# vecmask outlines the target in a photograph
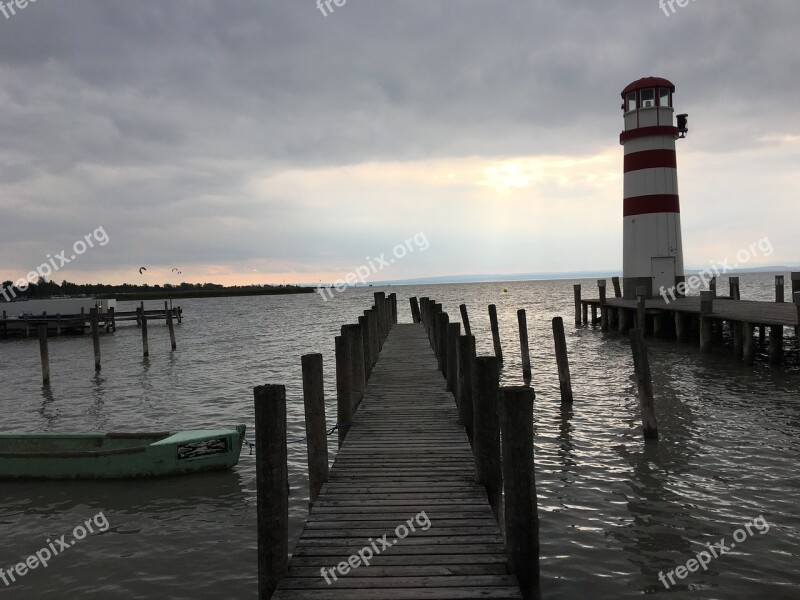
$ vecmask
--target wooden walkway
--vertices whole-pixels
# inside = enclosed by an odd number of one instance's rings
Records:
[[[273,598],[281,600],[311,599],[315,600],[522,599],[516,578],[507,574],[505,545],[490,508],[484,486],[473,483],[474,465],[471,448],[464,428],[459,426],[456,404],[439,371],[422,324],[403,324],[394,326],[382,350],[350,430],[314,506],[291,559],[289,575],[280,582]],[[335,568],[365,547],[382,550],[365,565],[350,569],[344,577]],[[399,526],[409,527],[410,520],[416,530],[407,534]],[[379,541],[385,534],[389,547],[384,549]],[[320,572],[327,570],[329,584]]]

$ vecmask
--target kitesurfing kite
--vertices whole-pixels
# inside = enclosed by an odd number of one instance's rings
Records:
[[[139,272],[141,274],[142,274],[144,270],[145,271],[147,270],[146,267],[140,267]]]

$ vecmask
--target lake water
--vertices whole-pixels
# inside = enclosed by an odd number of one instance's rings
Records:
[[[735,363],[726,348],[702,356],[694,345],[680,347],[672,341],[648,340],[661,438],[657,444],[643,444],[628,338],[572,327],[572,281],[521,282],[351,289],[324,303],[318,294],[181,301],[185,319],[177,328],[178,351],[171,353],[164,323],[150,324],[150,359],[142,359],[139,330],[133,324],[120,325],[116,334],[101,335],[103,369],[95,375],[90,337],[50,338],[52,388],[41,388],[38,343],[35,339],[0,341],[0,430],[33,432],[185,429],[253,424],[252,386],[268,383],[286,384],[288,399],[291,546],[296,541],[307,513],[307,477],[302,410],[300,355],[313,352],[323,353],[329,423],[335,422],[334,338],[342,324],[354,322],[379,290],[397,292],[401,322],[410,322],[409,295],[434,297],[455,320],[460,302],[467,303],[479,354],[492,354],[487,304],[497,303],[506,360],[502,375],[504,385],[522,383],[515,310],[527,309],[534,374],[536,471],[541,527],[542,596],[549,599],[618,598],[652,594],[667,598],[800,598],[798,444],[800,429],[800,370],[793,333],[790,365],[774,369],[761,360],[751,369]],[[61,597],[207,599],[256,597],[255,457],[244,450],[239,466],[228,472],[152,481],[104,482],[0,482],[0,568],[7,569],[102,511],[109,530],[86,538],[7,587],[0,579],[0,597],[14,599]],[[757,528],[732,550],[666,590],[658,576],[683,564],[722,537],[729,546],[735,531],[761,515],[770,527],[763,535]],[[557,314],[565,317],[575,399],[572,409],[561,409],[550,322]],[[742,275],[743,299],[772,298],[772,274]],[[584,280],[584,297],[596,295],[594,281]]]

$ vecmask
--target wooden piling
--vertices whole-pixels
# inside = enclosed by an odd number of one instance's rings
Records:
[[[622,335],[626,334],[629,330],[630,313],[633,312],[619,306],[618,311],[618,333]]]
[[[532,376],[531,364],[526,313],[525,309],[519,309],[517,313],[519,329],[521,352],[523,379],[530,380]]]
[[[644,440],[657,440],[659,435],[654,406],[652,383],[649,361],[642,331],[638,328],[631,331],[630,339],[637,383],[643,429]]]
[[[115,309],[116,308],[113,307],[109,308],[109,314],[111,322],[111,328],[112,332],[116,332],[116,324]],[[59,327],[59,335],[60,333],[60,315],[58,315]]]
[[[50,367],[47,331],[47,324],[38,325],[38,332],[40,352],[42,371],[42,381],[44,386],[50,386]]]
[[[471,330],[466,304],[461,304],[459,307],[463,325],[465,331],[465,335],[472,335]]]
[[[459,322],[448,323],[446,331],[446,344],[447,348],[446,371],[446,390],[453,392],[454,398],[458,401],[458,362],[459,358],[457,352],[461,326]]]
[[[427,316],[429,298],[425,297],[421,297],[419,300],[419,312],[418,312],[420,323],[421,321],[427,332],[428,326],[428,314]]]
[[[363,315],[358,317],[358,323],[360,328],[362,340],[362,355],[363,359],[365,380],[369,380],[372,368],[371,351],[369,332],[368,315],[367,317],[366,310]]]
[[[754,339],[754,324],[747,322],[742,322],[741,325],[743,341],[743,354],[742,356],[744,364],[751,367],[755,362]]]
[[[573,403],[573,394],[571,386],[571,378],[568,357],[567,347],[564,330],[563,319],[559,317],[552,318],[552,326],[560,387],[560,391],[562,403]]]
[[[371,363],[370,374],[378,360],[380,350],[378,317],[377,310],[373,308],[367,311],[367,321],[370,350],[370,357]]]
[[[712,321],[709,316],[713,311],[713,299],[714,301],[713,291],[700,291],[701,300],[700,319],[700,344],[701,352],[708,353],[712,351],[712,344],[713,332]]]
[[[349,346],[349,338],[344,336],[335,336],[335,348],[337,403],[338,447],[342,446],[348,430],[346,426],[352,422],[354,411],[354,406],[352,400],[352,379],[351,354]]]
[[[173,321],[172,312],[168,307],[168,303],[166,300],[164,303],[165,317],[170,339],[171,346],[171,350],[174,351],[176,350],[176,341]]]
[[[97,308],[92,308],[90,312],[90,322],[94,355],[94,363],[95,371],[101,371],[101,357],[99,335],[99,318]]]
[[[712,277],[709,282],[709,290],[712,294],[712,295],[715,299],[717,296],[717,279],[716,277]]]
[[[308,354],[301,357],[307,454],[309,474],[309,496],[311,505],[315,502],[323,484],[327,481],[329,472],[327,441],[327,429],[325,407],[323,376],[323,358],[321,354]]]
[[[499,326],[496,305],[492,304],[488,307],[491,329],[495,354],[498,359],[498,361],[502,366],[503,362],[503,357],[500,337],[499,330]]]
[[[769,363],[772,365],[777,365],[781,364],[783,356],[783,326],[779,325],[774,326],[770,326],[769,345]]]
[[[606,279],[599,279],[598,283],[600,306],[600,317],[601,331],[607,332],[609,328],[608,308],[606,305]]]
[[[607,307],[608,325],[608,330],[610,331],[618,329],[619,310],[614,307]]]
[[[499,422],[498,417],[499,373],[499,364],[495,356],[484,356],[474,359],[472,374],[474,438],[473,448],[475,459],[475,483],[483,484],[486,488],[488,499],[497,522],[501,523],[502,488],[503,484],[502,477]]]
[[[281,384],[254,387],[257,498],[258,584],[258,600],[270,600],[279,582],[288,572],[288,475],[286,431],[286,390]]]
[[[374,292],[375,309],[377,310],[378,320],[379,342],[379,349],[382,349],[384,341],[388,333],[388,316],[386,311],[385,292]]]
[[[397,297],[396,293],[389,294],[387,299],[389,303],[390,315],[390,327],[398,323],[397,314]]]
[[[733,276],[729,278],[729,295],[731,299],[738,301],[741,299],[740,294],[740,281],[738,276]]]
[[[785,299],[785,280],[783,275],[775,275],[775,303],[784,303]]]
[[[138,319],[137,320],[141,327],[142,338],[143,352],[143,357],[149,357],[149,346],[148,339],[147,320],[147,316],[143,312],[141,308],[136,309]]]
[[[579,328],[582,324],[581,309],[581,284],[576,284],[573,286],[574,294],[575,322],[575,326]]]
[[[350,355],[350,367],[352,372],[351,377],[352,411],[355,412],[364,396],[366,388],[366,377],[364,365],[363,342],[363,337],[360,325],[356,324],[348,324],[341,327],[341,337],[346,338]]]
[[[474,445],[474,419],[472,381],[472,370],[475,357],[475,338],[470,335],[459,336],[456,350],[458,358],[457,371],[457,402],[459,418],[459,423],[465,427],[469,439]]]
[[[534,391],[528,387],[502,387],[499,396],[499,418],[502,435],[502,465],[505,493],[505,525],[508,566],[511,574],[517,576],[524,600],[537,600],[541,598],[539,580],[539,526],[534,468],[533,421]]]
[[[436,344],[438,349],[438,366],[440,371],[446,379],[447,377],[447,349],[447,331],[449,323],[449,315],[444,312],[438,312],[437,317]]]
[[[797,314],[798,326],[795,327],[795,337],[800,339],[800,291],[795,291],[797,292],[793,292],[793,297],[794,303],[797,309]]]
[[[418,300],[416,297],[410,297],[410,306],[412,317],[412,323],[420,323],[420,310]]]
[[[646,326],[646,288],[643,286],[637,286],[636,289],[637,300],[636,319],[636,327],[641,329],[644,333]]]
[[[589,305],[586,303],[582,303],[582,323],[588,325],[589,323],[589,319],[588,315]]]
[[[620,285],[620,278],[617,276],[613,277],[612,278],[612,284],[614,289],[615,297],[619,299],[622,295]]]
[[[743,323],[732,321],[731,325],[733,336],[733,344],[734,356],[741,360],[743,356],[744,340]]]

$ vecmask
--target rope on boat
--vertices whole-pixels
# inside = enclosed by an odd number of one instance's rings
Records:
[[[327,431],[327,435],[330,436],[334,434],[337,430],[342,429],[348,429],[352,427],[353,422],[345,424],[338,424],[333,427]],[[246,444],[250,449],[250,455],[252,455],[257,445],[253,442],[249,442],[246,437],[242,439],[245,446]],[[300,439],[294,440],[287,440],[287,444],[291,444],[304,442],[308,439],[306,437]]]

